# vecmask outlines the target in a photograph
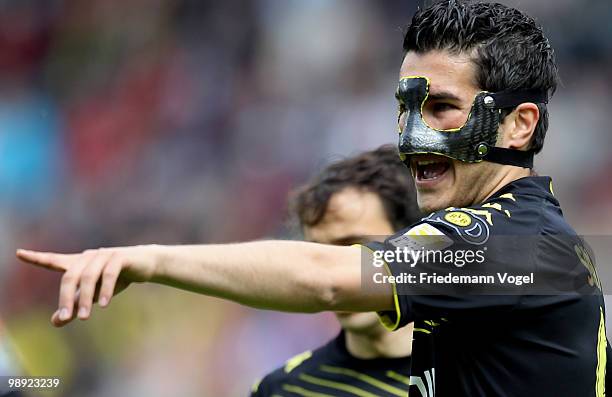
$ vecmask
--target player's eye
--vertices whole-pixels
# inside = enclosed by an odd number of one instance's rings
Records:
[[[448,111],[451,110],[457,109],[457,107],[456,106],[449,103],[439,102],[437,102],[432,105],[432,109],[435,113]]]

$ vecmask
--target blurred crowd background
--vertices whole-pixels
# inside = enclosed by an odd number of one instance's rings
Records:
[[[56,330],[47,322],[56,305],[59,275],[18,264],[13,256],[16,247],[75,252],[91,247],[151,243],[230,242],[263,238],[300,238],[287,223],[286,200],[288,192],[329,162],[397,139],[394,95],[401,58],[402,32],[418,2],[405,0],[1,0],[0,7],[0,319],[0,374],[57,375],[66,380],[60,395],[68,397],[215,396],[246,396],[253,381],[294,354],[316,346],[339,331],[332,314],[300,315],[271,313],[156,286],[135,286],[115,299],[109,310],[95,311],[92,320]],[[554,176],[555,190],[571,223],[583,234],[612,236],[612,23],[612,8],[608,0],[506,0],[532,14],[543,25],[556,51],[563,83],[550,103],[551,125],[543,153],[537,159],[537,172]]]

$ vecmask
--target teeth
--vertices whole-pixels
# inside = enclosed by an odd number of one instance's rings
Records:
[[[425,170],[423,174],[424,179],[433,180],[433,179],[437,179],[439,176],[438,174],[432,173],[427,170]]]

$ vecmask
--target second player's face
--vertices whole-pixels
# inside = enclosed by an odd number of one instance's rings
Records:
[[[326,213],[322,219],[317,225],[305,228],[304,233],[307,240],[320,243],[340,245],[348,245],[367,242],[376,239],[384,238],[394,232],[392,227],[387,218],[380,198],[374,193],[353,188],[347,188],[331,196]],[[375,313],[344,313],[335,313],[341,325],[345,330],[357,333],[378,333],[384,331]]]
[[[431,51],[423,54],[409,52],[405,57],[400,70],[400,78],[411,76],[424,76],[429,78],[431,83],[429,97],[422,108],[422,116],[429,126],[438,129],[460,128],[466,121],[472,106],[475,95],[480,91],[475,80],[475,66],[467,54],[451,54],[446,51]],[[466,207],[482,199],[482,189],[496,171],[498,165],[486,162],[471,164],[433,154],[419,154],[411,157],[411,171],[415,180],[418,205],[423,212],[431,212],[452,206],[457,207]],[[406,114],[400,113],[399,122],[400,126],[404,125]]]

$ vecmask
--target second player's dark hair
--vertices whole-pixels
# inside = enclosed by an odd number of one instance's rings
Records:
[[[485,3],[455,0],[443,0],[415,13],[404,37],[403,47],[405,52],[411,51],[423,53],[433,50],[448,50],[452,53],[473,53],[473,60],[477,68],[476,82],[481,89],[493,92],[534,88],[547,91],[552,96],[558,84],[558,73],[552,48],[542,29],[535,20],[519,10],[497,3]],[[548,125],[548,112],[545,104],[539,104],[540,118],[536,126],[530,147],[537,153],[542,149]],[[504,117],[511,112],[511,108],[501,113]]]
[[[352,187],[369,191],[378,195],[382,202],[387,218],[395,230],[399,230],[419,220],[422,215],[417,206],[413,179],[408,168],[400,160],[396,146],[386,145],[375,150],[365,152],[330,165],[308,183],[295,191],[292,196],[290,203],[290,211],[298,220],[302,227],[316,225],[321,221],[325,214],[332,195],[348,187]]]

